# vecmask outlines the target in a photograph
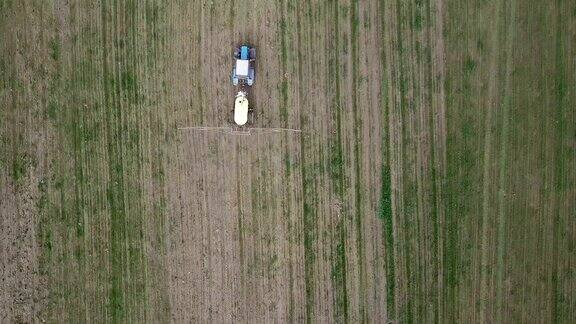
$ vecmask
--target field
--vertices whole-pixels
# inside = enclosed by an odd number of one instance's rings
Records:
[[[573,322],[576,318],[576,5],[573,1],[316,0],[86,1],[65,0],[0,0],[0,322],[272,322],[484,322]],[[182,126],[227,126],[235,91],[229,80],[233,48],[245,40],[258,48],[257,74],[250,101],[256,111],[254,128],[279,127],[301,129],[301,133],[253,131],[243,136],[221,131],[177,130]]]

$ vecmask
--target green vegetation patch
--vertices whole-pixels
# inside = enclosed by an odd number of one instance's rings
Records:
[[[27,153],[23,152],[16,155],[13,160],[12,165],[12,171],[11,173],[13,181],[17,183],[25,177],[29,169],[35,162],[32,156]]]

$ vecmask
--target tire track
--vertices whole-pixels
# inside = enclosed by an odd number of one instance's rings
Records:
[[[429,30],[429,37],[432,43],[431,64],[431,78],[430,82],[432,114],[430,128],[433,132],[432,160],[434,164],[432,168],[434,211],[436,218],[434,227],[435,240],[437,272],[436,277],[437,284],[435,321],[444,322],[446,306],[444,280],[444,262],[445,216],[444,185],[446,181],[446,113],[445,82],[446,78],[444,34],[444,4],[442,0],[429,1],[429,19],[431,26]]]
[[[395,317],[395,283],[396,279],[395,272],[395,251],[393,215],[392,178],[391,170],[392,141],[391,132],[393,128],[392,121],[393,123],[392,115],[390,111],[391,98],[395,98],[394,93],[389,88],[390,83],[386,80],[392,80],[392,68],[390,57],[393,55],[391,45],[390,37],[387,26],[387,22],[391,21],[390,25],[394,27],[392,19],[387,19],[390,8],[384,0],[380,0],[379,8],[380,12],[382,35],[382,52],[381,61],[383,73],[382,74],[381,88],[382,96],[383,115],[384,127],[388,130],[383,133],[383,143],[382,151],[384,152],[385,158],[382,164],[382,182],[379,217],[383,220],[384,244],[386,251],[386,261],[384,261],[386,281],[386,318],[390,319]]]
[[[350,21],[351,31],[352,55],[351,54],[352,75],[352,89],[351,94],[353,118],[354,123],[353,127],[354,149],[354,168],[355,180],[352,184],[354,188],[355,212],[355,232],[358,274],[358,306],[359,318],[354,319],[367,322],[366,303],[366,282],[365,253],[363,243],[363,214],[363,203],[361,195],[361,186],[362,182],[360,161],[361,157],[361,150],[360,146],[362,142],[359,131],[362,126],[362,122],[358,113],[359,108],[358,104],[359,74],[359,31],[359,4],[358,0],[352,0],[351,5]]]
[[[515,39],[516,4],[514,0],[507,4],[510,6],[509,21],[507,28],[506,47],[506,61],[504,87],[504,96],[502,106],[502,116],[503,124],[500,144],[498,206],[497,231],[496,275],[495,318],[497,323],[503,323],[503,298],[504,254],[506,242],[506,237],[505,233],[506,227],[505,201],[507,189],[506,188],[506,178],[509,132],[509,112],[512,102],[511,77],[513,66],[513,54],[512,50]]]
[[[484,150],[483,163],[483,180],[482,203],[481,242],[480,285],[480,300],[479,321],[484,323],[490,320],[487,317],[488,309],[489,289],[488,274],[489,250],[489,225],[490,217],[489,205],[490,196],[491,164],[493,145],[492,141],[493,129],[493,115],[498,103],[498,75],[497,70],[499,66],[498,60],[500,44],[499,36],[500,34],[503,2],[498,0],[495,4],[495,11],[494,16],[495,22],[493,26],[491,45],[492,52],[490,64],[490,78],[488,88],[488,101],[487,114],[485,118]]]
[[[301,157],[300,166],[300,175],[302,182],[301,188],[303,221],[304,271],[305,301],[305,315],[306,323],[310,323],[314,315],[314,297],[315,293],[314,284],[314,274],[315,252],[313,248],[314,242],[316,223],[316,216],[312,208],[315,203],[311,201],[312,197],[316,197],[315,188],[311,188],[310,172],[308,170],[307,145],[306,140],[310,137],[304,135],[300,137],[299,144]],[[304,40],[310,42],[311,38],[312,28],[309,28],[309,36],[305,38],[302,35],[302,24],[301,10],[298,10],[297,23],[298,47],[298,69],[297,74],[299,79],[303,81],[304,69],[303,65],[304,60],[302,44]],[[304,131],[311,131],[308,121],[305,116],[304,111],[300,111],[299,120],[300,128]],[[302,104],[306,99],[304,91],[304,82],[299,82],[298,94]],[[308,12],[312,11],[310,0],[307,0],[304,5]]]

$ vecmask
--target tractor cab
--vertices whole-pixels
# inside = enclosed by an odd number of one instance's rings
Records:
[[[254,64],[256,57],[256,52],[255,48],[244,45],[234,51],[234,57],[236,61],[232,73],[232,81],[233,85],[246,84],[251,87],[255,78],[255,71]]]

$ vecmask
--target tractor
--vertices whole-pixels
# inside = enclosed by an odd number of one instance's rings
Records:
[[[234,53],[234,57],[236,61],[235,66],[232,71],[232,82],[234,86],[245,84],[251,87],[254,82],[255,76],[255,69],[254,64],[256,57],[256,49],[247,45],[243,45],[239,48],[235,49]]]
[[[249,126],[254,123],[254,108],[249,105],[249,99],[251,91],[251,86],[253,85],[255,77],[255,69],[256,49],[247,45],[243,45],[234,50],[234,56],[236,63],[232,71],[231,79],[234,86],[238,86],[234,102],[234,108],[231,112],[228,120],[230,124],[228,127],[218,126],[201,126],[179,127],[178,130],[217,131],[230,130],[230,133],[236,135],[249,135],[251,130],[261,132],[285,132],[300,133],[302,130],[287,128],[271,128],[267,127],[261,128]]]

